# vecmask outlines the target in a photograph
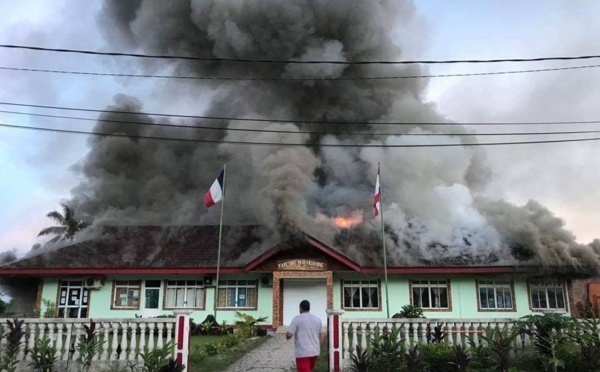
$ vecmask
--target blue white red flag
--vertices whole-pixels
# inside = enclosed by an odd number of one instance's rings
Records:
[[[204,202],[206,207],[210,207],[214,205],[223,199],[224,195],[224,187],[223,182],[224,174],[224,170],[222,170],[217,178],[213,183],[210,188],[206,193],[204,197]]]

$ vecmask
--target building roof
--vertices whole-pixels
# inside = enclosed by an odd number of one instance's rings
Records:
[[[148,274],[210,274],[216,272],[218,247],[218,225],[200,226],[105,226],[94,232],[93,237],[59,248],[42,250],[33,255],[0,267],[0,276],[13,275],[71,275]],[[237,273],[255,270],[266,261],[275,259],[280,252],[296,250],[297,255],[312,250],[335,261],[348,270],[369,273],[382,272],[382,264],[362,257],[355,257],[339,248],[304,232],[299,232],[283,241],[274,231],[262,226],[223,226],[221,273]],[[517,268],[509,266],[446,266],[408,267],[389,267],[389,273],[408,274],[433,274],[437,273],[484,274],[516,272]]]

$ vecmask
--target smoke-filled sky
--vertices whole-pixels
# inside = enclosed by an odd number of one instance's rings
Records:
[[[285,232],[292,226],[321,222],[338,215],[366,215],[362,234],[375,230],[377,222],[370,220],[370,202],[377,161],[383,165],[386,216],[396,262],[427,261],[444,254],[481,257],[483,261],[532,259],[546,264],[600,262],[596,253],[584,245],[599,236],[600,179],[597,143],[441,149],[367,149],[206,146],[58,135],[0,128],[0,250],[28,251],[40,229],[51,223],[43,215],[68,200],[100,223],[140,224],[214,223],[217,211],[205,212],[200,200],[224,160],[229,163],[230,177],[231,223],[261,223]],[[378,59],[455,59],[597,54],[600,5],[593,1],[540,1],[414,1],[357,1],[328,1],[279,2],[195,1],[154,2],[150,1],[81,3],[74,1],[1,3],[0,43],[55,47],[246,58],[361,60]],[[600,118],[595,103],[600,96],[593,79],[600,78],[600,68],[573,71],[367,83],[241,83],[225,84],[53,75],[0,71],[0,101],[155,112],[317,120],[416,121],[521,121],[592,120]],[[387,67],[203,65],[186,62],[168,63],[74,55],[57,55],[0,49],[0,65],[129,73],[166,73],[233,76],[338,77],[357,75],[443,74],[577,65],[565,63]],[[370,143],[430,143],[467,141],[456,136],[428,139],[415,137],[375,136],[382,133],[435,132],[443,129],[421,126],[390,129],[365,125]],[[38,119],[0,113],[2,122],[149,134],[165,133],[160,129],[126,129],[112,125]],[[179,136],[276,142],[282,135],[179,132]],[[295,136],[293,142],[353,143],[338,126],[336,136]],[[259,123],[256,128],[320,131],[323,127]],[[545,132],[559,128],[539,125],[527,128]],[[218,127],[239,127],[246,124],[223,122]],[[569,129],[595,129],[597,125],[569,126]],[[478,131],[498,131],[510,128],[482,128]],[[505,136],[481,140],[507,140]]]

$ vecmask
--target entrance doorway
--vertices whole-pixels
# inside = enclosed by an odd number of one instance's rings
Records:
[[[294,317],[299,314],[299,305],[302,300],[308,300],[311,305],[310,313],[320,318],[325,327],[327,320],[326,309],[327,311],[327,285],[325,279],[283,279],[283,325],[289,325]]]

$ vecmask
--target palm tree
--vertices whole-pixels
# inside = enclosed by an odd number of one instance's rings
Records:
[[[74,211],[66,203],[61,203],[62,209],[62,213],[55,211],[49,212],[46,216],[60,225],[45,228],[39,232],[38,236],[55,234],[55,237],[51,239],[48,243],[53,243],[65,240],[72,240],[76,233],[89,225],[82,221],[77,221],[75,218]]]

